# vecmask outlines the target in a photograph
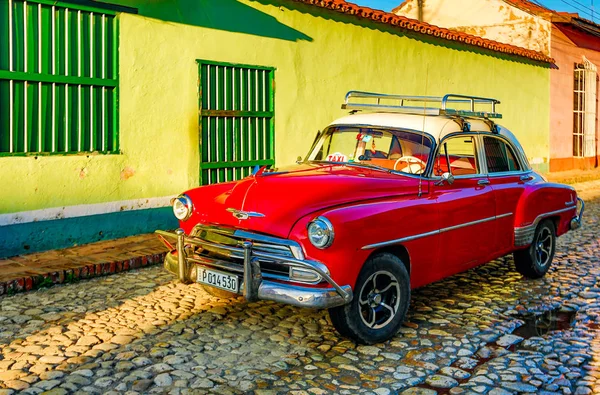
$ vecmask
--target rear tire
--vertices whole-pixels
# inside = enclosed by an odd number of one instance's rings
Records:
[[[527,248],[513,253],[516,270],[523,275],[529,278],[536,279],[543,277],[550,268],[555,252],[556,241],[555,224],[550,220],[545,220],[540,223],[536,229],[532,244]]]
[[[396,334],[405,319],[410,301],[410,278],[404,263],[395,255],[388,253],[384,253],[373,256],[365,263],[357,279],[354,298],[349,304],[329,309],[329,314],[333,325],[342,336],[347,337],[361,344],[374,344],[388,340]]]
[[[217,297],[223,299],[230,299],[238,297],[238,295],[234,293],[217,288],[200,284],[201,287],[205,292],[214,297]]]

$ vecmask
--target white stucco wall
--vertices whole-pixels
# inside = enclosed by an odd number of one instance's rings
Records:
[[[538,15],[524,11],[502,0],[423,0],[423,21],[438,26],[467,33],[481,37],[541,52],[550,56],[551,22]],[[393,11],[398,15],[418,19],[418,0],[407,0]]]

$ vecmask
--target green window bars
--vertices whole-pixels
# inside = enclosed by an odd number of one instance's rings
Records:
[[[198,60],[199,67],[200,129],[200,179],[201,185],[238,180],[250,174],[254,166],[274,165],[274,68],[221,63]]]
[[[0,156],[12,155],[67,154],[89,152],[115,153],[119,151],[118,132],[118,23],[115,11],[85,5],[46,0],[0,0]]]

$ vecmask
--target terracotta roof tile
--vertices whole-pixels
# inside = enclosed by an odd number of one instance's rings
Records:
[[[550,14],[554,12],[552,10],[528,0],[503,0],[506,2],[514,6],[523,10],[531,12],[535,14]]]
[[[451,41],[455,41],[482,48],[488,49],[494,51],[526,58],[546,63],[554,63],[554,59],[539,52],[508,44],[506,44],[472,35],[439,27],[423,22],[390,13],[361,6],[341,0],[293,0],[293,1],[332,10],[338,12],[363,18],[423,34],[441,38]],[[512,2],[531,3],[525,0],[510,0]]]

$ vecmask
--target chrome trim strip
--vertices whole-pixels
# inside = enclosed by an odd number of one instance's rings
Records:
[[[439,230],[439,233],[443,233],[454,230],[482,223],[489,222],[495,220],[496,220],[496,216],[492,217],[486,218],[479,220],[473,221],[466,223],[461,224],[450,227],[444,228]]]
[[[512,213],[505,213],[507,214],[503,214],[496,216],[496,219],[498,219],[511,216],[514,214]]]
[[[429,232],[420,234],[406,237],[398,239],[382,242],[369,245],[362,247],[363,250],[372,249],[399,243],[410,241],[424,237],[435,235],[440,233],[440,230],[436,230]]]
[[[363,246],[361,249],[364,250],[372,249],[391,245],[410,241],[421,238],[435,235],[458,229],[469,226],[487,222],[514,215],[511,213],[506,213],[496,216],[482,219],[453,226],[432,231],[424,233],[406,237]]]
[[[543,218],[554,215],[554,214],[558,214],[572,210],[576,209],[575,205],[574,207],[569,207],[538,215],[532,224],[528,225],[529,226],[533,225],[534,223],[537,227],[537,225]]]
[[[517,171],[496,172],[488,173],[487,176],[491,178],[497,178],[501,177],[514,176],[514,177],[519,176],[520,178],[524,176],[530,175],[531,171],[515,170]]]

